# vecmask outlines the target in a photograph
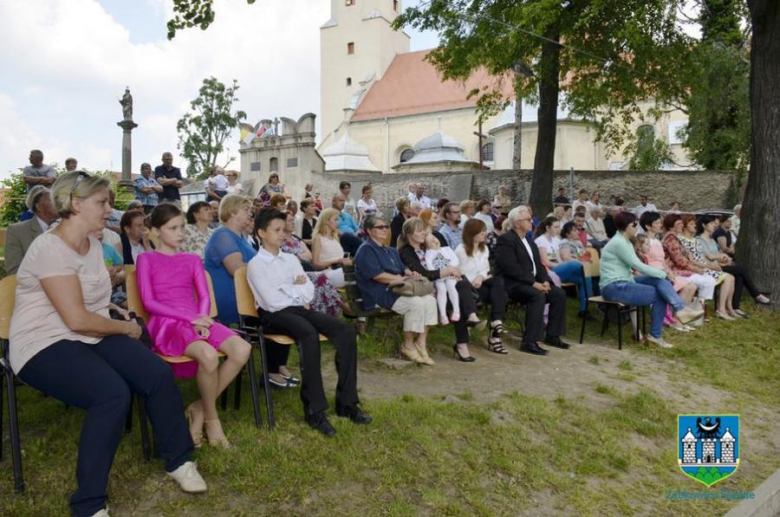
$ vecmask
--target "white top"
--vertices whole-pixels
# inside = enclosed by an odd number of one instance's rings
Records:
[[[561,240],[559,237],[553,237],[551,241],[546,235],[542,235],[534,240],[535,243],[540,250],[541,251],[543,247],[546,251],[547,257],[550,262],[560,262],[559,253],[559,248]]]
[[[103,242],[110,245],[114,247],[121,243],[121,238],[119,234],[110,229],[104,228],[103,231]]]
[[[467,256],[465,248],[462,243],[456,248],[455,253],[460,263],[459,268],[465,277],[472,283],[479,275],[484,279],[490,278],[489,252],[486,246],[485,251],[480,251],[476,246],[473,252],[473,256]]]
[[[658,210],[654,204],[648,203],[646,206],[638,205],[633,211],[638,220],[644,212],[657,212]],[[642,228],[638,226],[638,228]]]
[[[486,226],[486,232],[489,233],[494,231],[494,223],[492,218],[489,214],[485,214],[479,211],[473,218],[480,220],[484,222]]]
[[[142,241],[138,241],[140,242],[134,246],[131,242],[130,244],[131,252],[134,264],[137,263],[138,256],[145,251],[145,249]]]
[[[523,237],[521,240],[524,245],[531,260],[532,264],[533,273],[534,277],[535,277],[537,273],[537,269],[535,261],[533,256],[532,251],[526,237]]]
[[[367,203],[363,198],[360,198],[357,203],[358,210],[362,209],[366,214],[375,213],[377,210],[377,205],[374,199],[370,199]]]
[[[234,185],[228,185],[228,187],[224,190],[226,190],[228,194],[237,194],[241,195],[244,194],[245,190],[243,186],[242,186],[240,182],[236,182],[236,184]]]
[[[589,205],[589,201],[587,201],[583,202],[578,199],[572,203],[572,214],[576,213],[578,207],[583,206],[586,210],[586,214],[589,213],[590,207],[587,205]]]
[[[304,271],[298,258],[291,254],[280,252],[275,256],[261,247],[255,257],[250,260],[247,267],[247,279],[255,298],[256,306],[268,312],[275,312],[291,306],[305,306],[313,300],[314,294],[314,285]],[[298,285],[294,284],[295,279],[302,275],[306,278],[306,283]]]
[[[440,270],[449,266],[457,267],[459,265],[459,261],[452,249],[448,246],[445,246],[438,249],[430,249],[425,252],[424,263],[426,269],[433,270]]]
[[[602,214],[604,210],[602,205],[599,203],[594,203],[593,201],[589,200],[585,203],[589,213],[595,209],[601,210]]]
[[[229,186],[229,181],[225,175],[221,174],[217,174],[216,176],[210,177],[205,182],[215,190],[220,190],[227,191]]]
[[[594,238],[600,240],[604,241],[608,240],[608,237],[605,228],[603,220],[602,218],[597,219],[588,217],[586,221],[586,225],[588,233]]]
[[[111,281],[104,263],[102,245],[96,238],[89,237],[90,249],[84,256],[78,254],[53,233],[49,232],[38,237],[33,241],[20,266],[17,275],[18,286],[16,292],[15,306],[10,325],[10,361],[13,370],[18,373],[31,358],[51,345],[61,340],[71,340],[94,344],[103,338],[77,334],[69,329],[56,310],[41,286],[41,280],[57,276],[76,276],[81,286],[84,305],[87,311],[98,313],[107,317],[111,293]]]
[[[329,238],[324,235],[319,235],[320,245],[319,261],[326,262],[340,259],[344,257],[344,252],[343,248],[338,240]],[[313,237],[317,239],[317,236]]]
[[[432,202],[430,198],[424,195],[420,198],[417,197],[416,193],[409,192],[407,196],[410,202],[418,202],[422,205],[423,209],[432,207]]]
[[[465,224],[471,217],[468,216],[464,214],[461,214],[459,226],[462,229]]]
[[[299,212],[294,219],[294,228],[293,233],[296,237],[301,238],[302,232],[302,226],[304,217],[302,212]]]

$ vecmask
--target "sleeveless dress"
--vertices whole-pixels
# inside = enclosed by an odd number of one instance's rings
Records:
[[[209,329],[210,334],[206,339],[197,334],[191,322],[202,315],[208,315],[210,311],[210,302],[208,284],[200,257],[190,253],[180,253],[169,255],[154,251],[147,251],[139,256],[137,266],[138,289],[144,307],[150,316],[147,326],[153,341],[153,350],[165,356],[182,356],[189,345],[196,341],[205,341],[217,350],[225,340],[237,335],[220,323],[215,322]],[[191,377],[197,373],[197,362],[172,364],[176,377]]]

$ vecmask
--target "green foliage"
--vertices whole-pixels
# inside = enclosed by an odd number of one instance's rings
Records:
[[[3,189],[8,189],[3,193],[2,204],[0,207],[0,227],[6,227],[14,223],[19,222],[21,215],[27,208],[25,203],[27,194],[26,185],[23,178],[23,174],[19,172],[3,180],[0,183]]]
[[[177,129],[179,140],[177,147],[188,161],[187,176],[202,179],[206,178],[209,170],[215,165],[219,154],[227,150],[224,143],[231,133],[247,115],[241,110],[233,111],[233,104],[238,101],[236,94],[239,87],[235,79],[230,87],[225,85],[213,77],[204,79],[197,98],[190,103],[191,112],[184,115],[177,123]]]
[[[213,0],[173,0],[173,4],[174,18],[167,22],[167,36],[169,40],[174,38],[177,30],[194,27],[196,26],[205,31],[214,20],[216,15],[213,9]],[[247,4],[253,4],[256,0],[247,0]]]
[[[654,127],[650,125],[642,125],[637,130],[637,135],[635,140],[626,147],[626,154],[632,155],[629,161],[629,168],[632,170],[656,170],[662,168],[662,166],[671,160],[671,151],[668,144],[663,140],[656,137]]]

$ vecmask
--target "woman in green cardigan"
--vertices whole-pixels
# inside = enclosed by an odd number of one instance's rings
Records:
[[[652,306],[650,333],[646,340],[663,348],[672,348],[671,344],[667,343],[662,337],[663,323],[667,305],[671,305],[678,318],[685,323],[701,317],[704,311],[687,308],[675,291],[671,283],[667,280],[665,271],[644,264],[637,256],[630,240],[637,234],[637,217],[631,212],[621,212],[613,218],[617,232],[602,250],[600,266],[600,286],[602,295],[605,300],[621,303],[632,306]],[[635,277],[631,270],[639,271],[640,275]]]

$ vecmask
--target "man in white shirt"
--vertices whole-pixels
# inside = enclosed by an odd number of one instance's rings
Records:
[[[633,211],[637,218],[637,219],[641,218],[641,215],[646,212],[656,212],[658,211],[657,207],[653,204],[648,202],[648,196],[644,194],[640,196],[640,204]]]
[[[417,183],[414,187],[414,191],[409,193],[408,198],[410,201],[410,203],[418,202],[422,205],[422,209],[431,208],[432,204],[431,199],[424,195],[424,187],[421,183]]]
[[[356,336],[354,328],[329,315],[311,310],[307,307],[314,297],[314,287],[296,256],[279,251],[285,237],[286,215],[276,210],[262,208],[255,218],[255,234],[263,243],[257,254],[248,264],[248,280],[256,301],[261,324],[266,332],[286,334],[294,338],[298,346],[302,374],[301,397],[303,403],[305,419],[309,426],[327,436],[333,436],[336,432],[325,415],[328,405],[323,387],[320,360],[320,334],[324,334],[336,349],[336,367],[338,374],[336,398],[336,411],[339,416],[348,418],[357,424],[369,424],[372,418],[360,410],[357,389],[357,367]]]

